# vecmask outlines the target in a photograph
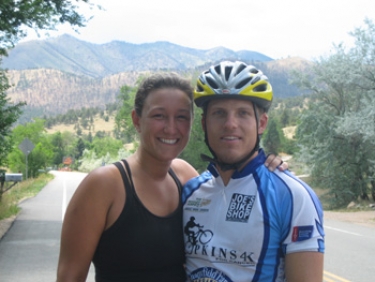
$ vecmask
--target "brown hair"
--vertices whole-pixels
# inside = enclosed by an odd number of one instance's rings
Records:
[[[193,89],[191,85],[190,81],[182,77],[176,73],[170,72],[172,73],[157,73],[150,76],[144,79],[140,85],[138,89],[135,97],[134,108],[137,115],[141,116],[144,104],[145,101],[151,91],[159,89],[168,88],[175,88],[180,90],[187,94],[187,95],[191,101],[191,106],[192,112],[194,108],[193,101]]]

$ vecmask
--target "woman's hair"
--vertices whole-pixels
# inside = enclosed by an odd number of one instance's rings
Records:
[[[150,92],[155,90],[167,88],[173,88],[178,89],[187,94],[187,95],[191,101],[191,106],[192,112],[194,107],[193,100],[193,88],[189,80],[186,79],[175,73],[156,73],[144,79],[141,83],[138,89],[135,97],[134,108],[137,115],[141,116],[144,104],[144,103]]]

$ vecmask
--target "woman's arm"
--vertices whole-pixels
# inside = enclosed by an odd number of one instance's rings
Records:
[[[57,282],[67,281],[71,282],[86,281],[87,274],[100,237],[106,226],[107,215],[113,201],[113,193],[110,192],[112,173],[109,166],[99,168],[90,173],[82,182],[77,189],[70,202],[65,215],[62,229],[60,251],[57,274]]]

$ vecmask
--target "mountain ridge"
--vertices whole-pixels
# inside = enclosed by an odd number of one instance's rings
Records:
[[[253,51],[244,50],[236,52],[224,47],[217,47],[206,50],[195,49],[178,45],[165,41],[160,41],[152,43],[135,44],[117,40],[102,44],[96,44],[82,41],[70,35],[65,34],[60,36],[43,40],[32,40],[18,44],[15,48],[9,51],[9,56],[3,58],[2,67],[12,70],[20,70],[40,68],[48,68],[57,69],[79,75],[85,75],[91,77],[97,78],[121,72],[155,70],[171,70],[169,69],[187,70],[203,64],[224,59],[251,61],[271,61],[271,58],[260,53]]]
[[[4,58],[1,67],[8,69],[8,78],[12,87],[6,91],[8,96],[14,102],[26,101],[27,105],[24,109],[23,120],[28,121],[35,117],[51,116],[64,113],[71,109],[80,109],[84,107],[95,107],[104,108],[106,104],[115,103],[122,86],[135,86],[140,77],[156,71],[174,71],[194,81],[200,73],[213,64],[224,59],[239,60],[255,65],[267,75],[274,89],[275,97],[283,98],[301,95],[296,87],[288,84],[289,72],[293,69],[305,69],[311,62],[298,58],[289,58],[281,60],[274,60],[260,53],[246,50],[235,52],[223,47],[218,47],[207,50],[200,50],[181,46],[164,41],[153,43],[135,44],[119,41],[114,41],[104,44],[95,44],[79,40],[69,35],[64,35],[59,37],[21,43],[9,52],[9,57]]]

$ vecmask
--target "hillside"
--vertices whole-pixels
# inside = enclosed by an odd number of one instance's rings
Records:
[[[114,116],[109,116],[109,120],[108,121],[104,121],[103,119],[98,116],[97,116],[95,117],[94,118],[94,126],[91,130],[82,128],[82,134],[87,135],[90,131],[93,136],[98,132],[103,132],[107,134],[105,135],[113,136],[113,131],[115,127]],[[58,132],[62,132],[66,131],[70,132],[75,133],[74,124],[66,125],[68,124],[58,124],[46,130],[48,134],[52,134]]]
[[[92,108],[97,107],[104,109],[106,105],[115,102],[122,86],[135,86],[140,77],[156,71],[172,71],[177,72],[194,82],[200,73],[215,62],[225,59],[240,60],[253,64],[264,72],[268,77],[273,87],[276,99],[302,95],[297,88],[288,84],[290,70],[295,69],[302,70],[312,63],[298,58],[289,58],[281,60],[274,60],[262,54],[256,52],[245,50],[237,52],[221,47],[205,50],[192,49],[166,42],[160,42],[136,45],[117,41],[106,44],[99,45],[81,41],[71,36],[66,35],[55,38],[50,38],[46,40],[36,40],[19,44],[10,53],[9,57],[3,59],[2,67],[8,68],[8,75],[9,81],[12,86],[7,92],[8,97],[15,102],[25,101],[28,105],[23,108],[24,112],[19,122],[26,122],[35,117],[47,117],[65,113],[71,109]]]
[[[155,71],[160,70],[187,70],[206,63],[213,62],[224,59],[240,60],[247,61],[271,61],[272,58],[254,51],[244,50],[238,52],[222,47],[218,47],[206,50],[188,48],[164,41],[152,43],[138,44],[133,44],[121,41],[114,41],[104,44],[94,44],[79,40],[70,35],[63,35],[55,38],[49,38],[45,40],[34,40],[18,44],[14,49],[10,50],[9,56],[3,59],[2,67],[12,70],[16,70],[39,69],[43,68],[59,70],[77,75],[84,75],[90,77],[97,78],[124,72],[130,72],[134,71],[138,72],[151,70]]]

